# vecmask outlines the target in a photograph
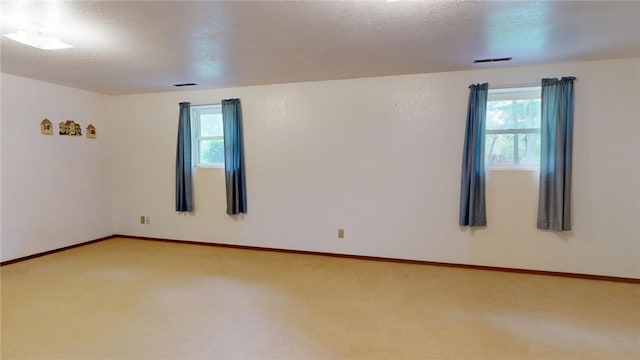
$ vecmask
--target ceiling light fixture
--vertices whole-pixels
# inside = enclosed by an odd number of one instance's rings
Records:
[[[60,49],[71,48],[74,46],[61,41],[58,37],[47,35],[45,34],[44,25],[39,23],[32,23],[32,29],[26,30],[18,30],[17,32],[4,34],[2,35],[20,43],[44,50],[53,50]]]

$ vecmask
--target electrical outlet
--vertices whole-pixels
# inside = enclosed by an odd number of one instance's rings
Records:
[[[344,239],[344,229],[340,228],[338,230],[338,238],[342,239],[343,237]]]
[[[150,216],[145,216],[145,224],[148,224],[146,225],[150,224]]]
[[[140,216],[140,224],[145,224],[145,216]]]

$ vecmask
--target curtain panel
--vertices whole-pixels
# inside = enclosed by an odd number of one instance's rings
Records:
[[[226,184],[227,210],[227,214],[232,215],[247,212],[246,186],[245,179],[244,160],[241,107],[239,99],[228,99],[222,101],[222,109],[224,133],[225,176]]]
[[[539,193],[537,228],[558,231],[566,231],[571,230],[571,201],[572,167],[573,122],[574,102],[574,91],[573,87],[574,77],[564,77],[559,80],[555,78],[542,80],[542,86],[541,101],[542,105],[541,120],[541,149]]]
[[[193,170],[192,166],[191,135],[190,106],[190,102],[181,102],[179,105],[179,117],[177,141],[176,160],[176,211],[183,212],[189,212],[193,211],[193,189],[192,174]]]
[[[485,181],[484,149],[485,145],[485,124],[488,89],[488,83],[470,85],[470,90],[467,113],[466,129],[464,143],[462,163],[459,222],[459,226],[486,226]]]

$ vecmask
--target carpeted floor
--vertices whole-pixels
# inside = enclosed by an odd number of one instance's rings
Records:
[[[384,262],[157,242],[119,238],[1,267],[1,359],[20,359],[640,359],[640,285],[634,284]]]

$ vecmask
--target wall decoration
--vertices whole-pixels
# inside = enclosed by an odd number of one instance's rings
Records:
[[[42,120],[41,124],[40,122],[41,129],[41,133],[47,135],[53,135],[53,125],[51,121],[46,118]]]
[[[81,125],[76,123],[72,120],[67,120],[67,121],[59,123],[59,134],[62,135],[80,136],[82,135],[81,130]]]
[[[87,126],[86,133],[87,138],[95,139],[96,137],[96,129],[94,125],[90,124]]]

